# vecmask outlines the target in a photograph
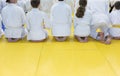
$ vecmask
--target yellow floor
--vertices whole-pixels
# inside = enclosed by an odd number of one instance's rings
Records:
[[[113,40],[111,45],[105,45],[90,38],[90,41],[87,43],[80,43],[71,36],[66,42],[56,42],[50,35],[50,37],[46,42],[38,43],[32,43],[25,40],[20,41],[16,43],[8,43],[6,39],[2,38],[1,40],[0,38],[0,76],[120,76],[120,41],[118,40]]]

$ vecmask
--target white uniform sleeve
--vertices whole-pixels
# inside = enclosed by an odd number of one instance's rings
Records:
[[[109,0],[107,0],[106,2],[106,6],[105,9],[106,7],[106,12],[109,17]]]
[[[23,25],[26,24],[26,18],[25,13],[22,9],[21,11],[22,15],[21,14],[22,19],[22,23]]]
[[[50,20],[47,15],[46,13],[43,13],[44,25],[45,23],[45,28],[51,28]]]
[[[110,18],[109,14],[110,16],[109,11],[109,2],[111,1],[107,0],[106,3],[106,16],[107,14],[109,21],[108,19],[109,26],[111,23]]]
[[[50,16],[50,18],[51,28],[53,24],[53,6],[51,9]]]
[[[69,22],[71,26],[72,24],[72,10],[70,6],[69,8]]]
[[[111,12],[109,16],[111,24],[113,24],[113,14]]]
[[[2,10],[2,2],[0,0],[0,14]]]
[[[29,18],[30,20],[28,13],[26,16],[26,22],[28,33],[30,29],[30,22]]]
[[[111,24],[115,25],[119,25],[120,23],[119,12],[117,11],[112,11],[110,14],[110,18]]]
[[[2,19],[0,14],[0,38],[2,34],[3,36],[2,24]]]
[[[4,10],[1,11],[1,16],[3,24],[6,23],[4,22],[5,20]]]
[[[77,20],[76,16],[75,18],[74,16],[74,28],[78,25]]]
[[[2,27],[2,19],[0,14],[0,31]]]
[[[79,6],[78,4],[79,0],[77,0],[75,5],[74,12],[75,10],[74,15],[74,27],[76,27],[77,23],[76,13]]]

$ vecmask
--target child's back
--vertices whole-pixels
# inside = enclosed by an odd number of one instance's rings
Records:
[[[119,25],[120,23],[120,10],[114,10],[116,11],[112,11],[110,14],[110,17],[112,25]]]
[[[110,31],[109,29],[111,36],[115,39],[120,39],[120,27],[119,29],[120,23],[120,1],[117,1],[115,4],[115,9],[117,10],[115,10],[110,13],[110,17],[112,28],[110,28]]]
[[[70,36],[71,30],[72,16],[72,11],[69,5],[68,5],[63,1],[65,0],[59,0],[59,2],[53,5],[51,11],[51,15],[52,29],[52,33],[55,38],[59,41],[63,41],[67,39],[65,38],[68,36]]]
[[[27,24],[28,22],[27,26],[28,30],[29,30],[27,39],[30,40],[42,40],[46,38],[47,36],[46,31],[44,29],[43,22],[47,23],[45,24],[49,26],[49,24],[46,24],[49,22],[45,21],[46,19],[46,14],[43,12],[39,11],[39,9],[37,9],[33,8],[28,14],[27,12]]]
[[[24,37],[25,33],[23,26],[26,22],[25,14],[22,8],[20,8],[20,7],[13,3],[9,3],[6,7],[3,8],[2,13],[2,17],[3,23],[5,26],[5,37],[8,38],[18,38],[16,39]]]
[[[65,3],[61,3],[59,2],[57,3],[54,5],[53,4],[52,11],[54,12],[51,12],[52,16],[52,21],[55,23],[59,23],[57,24],[61,23],[59,24],[65,24],[69,23],[69,18],[71,15],[70,11],[71,12],[69,9],[71,8]]]
[[[36,42],[45,40],[47,37],[47,33],[44,29],[44,28],[46,26],[47,27],[51,26],[50,25],[50,24],[49,20],[47,16],[44,12],[40,11],[38,7],[40,3],[40,1],[38,0],[31,0],[31,6],[34,8],[29,12],[27,14],[27,27],[28,31],[27,40]],[[45,23],[45,25],[44,27],[44,25]]]
[[[4,8],[3,8],[2,12],[2,16],[3,22],[7,29],[7,27],[21,27],[25,22],[25,16],[23,11],[22,8],[21,8],[14,4],[9,4]]]

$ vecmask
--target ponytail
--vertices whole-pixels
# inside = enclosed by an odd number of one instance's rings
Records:
[[[82,18],[84,15],[85,11],[85,7],[79,7],[77,10],[76,16],[79,18]]]
[[[79,18],[83,18],[84,14],[86,10],[87,0],[79,0],[79,5],[81,6],[77,9],[76,16]]]

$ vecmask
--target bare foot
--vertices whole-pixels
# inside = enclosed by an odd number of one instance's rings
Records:
[[[20,40],[19,38],[8,38],[8,42],[16,42]]]
[[[68,38],[66,37],[55,37],[56,40],[60,42],[62,42],[66,40]]]
[[[108,45],[111,44],[111,39],[113,39],[109,36],[108,35],[105,39],[105,42],[104,43]]]
[[[104,42],[104,33],[103,32],[99,32],[98,35],[100,38],[100,40],[103,44]]]
[[[113,37],[113,39],[118,40],[120,40],[120,37]]]
[[[88,38],[86,37],[77,37],[77,39],[78,41],[83,43],[88,42]]]

